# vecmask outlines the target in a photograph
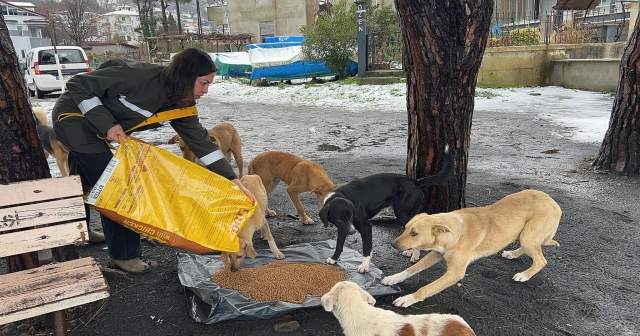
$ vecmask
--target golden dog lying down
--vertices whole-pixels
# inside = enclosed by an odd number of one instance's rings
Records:
[[[333,313],[338,320],[346,336],[410,336],[472,336],[476,334],[460,316],[443,314],[401,315],[389,310],[373,307],[376,301],[369,293],[362,289],[355,283],[346,281],[336,283],[331,290],[320,299],[324,309]]]
[[[502,256],[508,259],[519,258],[523,253],[533,258],[533,265],[528,269],[514,275],[513,280],[523,282],[528,280],[545,266],[547,262],[542,253],[541,245],[560,246],[553,238],[557,230],[562,211],[557,203],[546,193],[535,190],[526,190],[507,196],[490,206],[462,209],[451,212],[432,215],[422,214],[417,215],[406,225],[405,230],[391,245],[401,251],[413,248],[432,251],[414,265],[402,272],[384,278],[381,283],[385,285],[391,285],[401,282],[444,259],[448,268],[443,276],[413,293],[394,300],[396,306],[408,307],[414,303],[436,294],[460,280],[464,277],[467,266],[473,261],[496,253],[514,241],[519,240],[521,247],[512,251],[503,251]]]

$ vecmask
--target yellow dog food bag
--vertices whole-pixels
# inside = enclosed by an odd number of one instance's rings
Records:
[[[96,184],[86,197],[85,202],[107,217],[143,235],[168,245],[199,253],[215,251],[232,252],[239,252],[239,242],[237,234],[256,210],[257,206],[233,182],[202,167],[170,152],[133,138],[129,140],[121,142],[113,158]]]

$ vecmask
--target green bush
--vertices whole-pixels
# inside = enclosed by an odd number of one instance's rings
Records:
[[[538,45],[540,40],[540,32],[538,28],[528,27],[524,27],[526,28],[521,28],[515,29],[510,32],[510,38],[514,46],[533,45]]]
[[[317,20],[308,25],[301,27],[301,34],[306,38],[302,43],[302,51],[306,59],[317,61],[325,61],[326,66],[332,71],[339,74],[340,78],[345,78],[345,74],[351,60],[356,58],[357,44],[356,9],[355,4],[348,5],[346,0],[341,0],[330,8],[330,14],[326,12],[320,12]],[[395,31],[399,30],[399,19],[396,13],[389,7],[382,8],[378,5],[372,5],[372,0],[367,0],[367,31],[391,30]]]

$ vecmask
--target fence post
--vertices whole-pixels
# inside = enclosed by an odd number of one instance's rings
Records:
[[[367,53],[366,32],[366,1],[355,1],[356,6],[357,32],[358,58],[358,77],[364,77],[366,70]]]

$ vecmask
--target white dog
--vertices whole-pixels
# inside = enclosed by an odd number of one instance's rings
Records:
[[[419,336],[475,336],[474,332],[462,318],[456,315],[442,314],[401,315],[389,310],[373,307],[376,301],[369,293],[362,289],[355,283],[347,281],[343,281],[335,284],[330,291],[321,297],[321,302],[324,309],[333,313],[338,320],[346,336],[402,336],[406,335]]]

